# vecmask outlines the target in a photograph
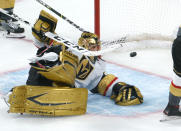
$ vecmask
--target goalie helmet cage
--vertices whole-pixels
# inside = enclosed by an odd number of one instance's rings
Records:
[[[106,41],[110,41],[117,40],[126,35],[128,37],[128,41],[132,43],[131,48],[138,48],[161,47],[170,47],[172,42],[176,36],[178,28],[181,23],[181,14],[180,16],[181,8],[181,4],[180,0],[94,0],[94,10],[95,15],[94,19],[94,30],[96,34],[100,36],[101,40]],[[140,43],[138,47],[133,47],[133,45],[136,46],[135,42]],[[151,42],[146,40],[152,40]],[[145,44],[145,39],[146,41],[147,44]]]

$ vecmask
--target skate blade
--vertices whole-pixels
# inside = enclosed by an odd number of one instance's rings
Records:
[[[25,35],[20,33],[19,34],[17,33],[8,33],[8,32],[4,30],[0,30],[1,31],[0,36],[4,37],[5,38],[17,38],[22,39],[20,38],[25,38]]]
[[[21,34],[9,33],[11,34],[6,34],[5,37],[8,38],[25,38],[25,35]]]

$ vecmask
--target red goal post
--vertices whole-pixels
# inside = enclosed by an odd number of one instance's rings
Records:
[[[94,11],[95,16],[94,23],[95,27],[94,25],[94,30],[95,34],[97,34],[100,38],[100,0],[94,0],[94,7],[95,13]]]

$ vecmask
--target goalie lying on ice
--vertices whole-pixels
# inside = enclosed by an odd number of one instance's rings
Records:
[[[112,74],[105,74],[105,62],[98,56],[92,56],[88,57],[76,52],[70,52],[69,48],[66,47],[62,44],[51,40],[44,36],[41,32],[54,32],[56,27],[57,19],[52,16],[45,11],[41,11],[40,16],[33,28],[33,34],[35,37],[36,42],[36,46],[42,47],[37,50],[36,58],[31,59],[31,68],[29,72],[29,76],[25,86],[20,86],[14,88],[9,100],[10,106],[10,112],[14,113],[26,113],[44,115],[73,115],[84,114],[86,111],[87,93],[87,89],[94,93],[98,93],[104,96],[108,96],[115,101],[116,104],[123,106],[134,105],[143,103],[143,97],[141,93],[138,88],[132,85],[127,84],[123,82],[120,82],[119,78]],[[78,45],[92,51],[96,51],[101,49],[101,44],[98,38],[95,34],[88,32],[83,32],[81,36],[78,41]]]

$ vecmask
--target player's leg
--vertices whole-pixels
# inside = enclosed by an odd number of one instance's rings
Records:
[[[181,116],[181,112],[179,110],[179,106],[181,94],[181,35],[180,37],[178,32],[178,35],[176,39],[174,41],[172,48],[172,55],[174,66],[174,76],[173,80],[170,85],[169,95],[169,99],[168,104],[165,109],[164,111],[164,115],[165,114],[169,116]]]
[[[0,28],[9,32],[14,33],[22,33],[24,32],[24,28],[20,27],[20,23],[19,25],[16,20],[11,18],[11,17],[8,16],[0,12]],[[13,12],[14,7],[15,3],[15,0],[0,0],[0,8],[1,8],[7,11],[9,15],[10,13],[10,16]]]

